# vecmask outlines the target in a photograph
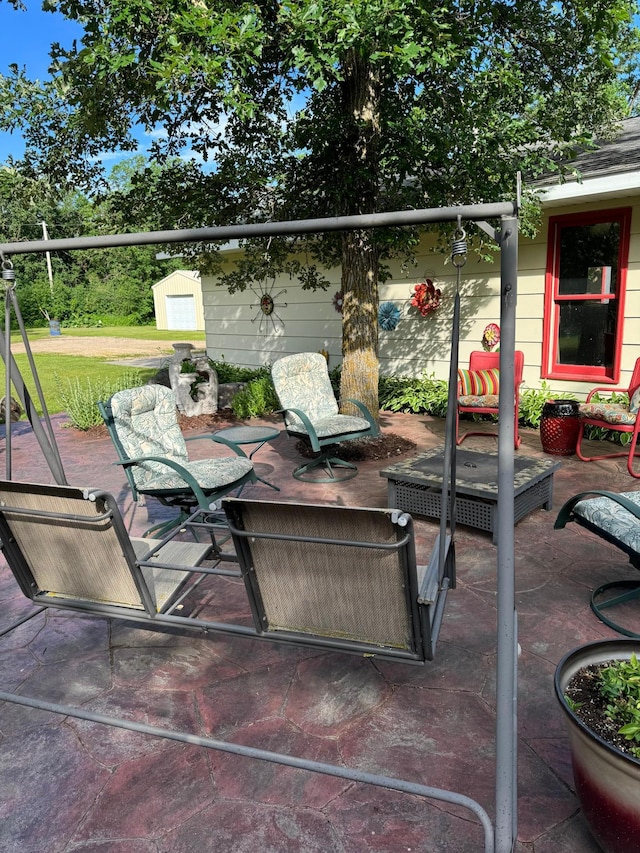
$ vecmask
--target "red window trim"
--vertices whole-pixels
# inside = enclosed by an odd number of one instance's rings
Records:
[[[616,385],[620,382],[621,354],[623,338],[624,314],[632,208],[625,207],[549,217],[544,303],[542,355],[542,378],[569,380],[573,381]],[[584,367],[577,365],[562,365],[557,362],[559,312],[555,310],[556,303],[575,299],[573,295],[560,295],[556,294],[559,275],[559,233],[562,227],[577,225],[590,225],[614,221],[620,222],[619,274],[617,295],[611,297],[618,303],[617,328],[612,372],[609,376],[604,367]],[[580,295],[585,301],[602,299],[599,294]]]

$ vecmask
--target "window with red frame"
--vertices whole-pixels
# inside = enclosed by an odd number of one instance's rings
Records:
[[[543,349],[543,377],[580,381],[619,382],[631,209],[626,208],[575,215],[550,217],[546,280]]]

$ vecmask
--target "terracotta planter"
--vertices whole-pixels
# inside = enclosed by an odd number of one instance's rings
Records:
[[[593,836],[606,853],[640,853],[640,762],[612,746],[586,727],[565,702],[564,693],[571,678],[583,667],[614,659],[630,659],[633,652],[640,656],[640,640],[613,639],[587,644],[568,653],[558,664],[555,677],[555,691],[568,725],[576,793]]]

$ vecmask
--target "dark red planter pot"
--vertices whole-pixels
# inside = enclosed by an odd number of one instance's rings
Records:
[[[579,425],[579,405],[577,401],[565,399],[549,400],[544,404],[540,423],[540,437],[543,450],[549,454],[566,456],[575,454]]]
[[[568,653],[558,664],[555,677],[555,691],[568,726],[576,791],[584,816],[595,839],[606,853],[640,853],[640,762],[607,743],[585,726],[569,707],[564,698],[566,687],[573,676],[583,667],[614,659],[630,659],[633,652],[640,656],[640,641],[614,639],[587,644]]]

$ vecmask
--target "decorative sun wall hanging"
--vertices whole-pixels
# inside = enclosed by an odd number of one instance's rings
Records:
[[[266,281],[259,284],[259,291],[250,285],[250,289],[258,298],[258,303],[250,307],[259,309],[251,322],[259,321],[258,331],[266,336],[271,331],[277,331],[278,328],[284,329],[284,322],[277,312],[275,308],[287,307],[287,303],[276,303],[276,299],[282,294],[286,293],[287,289],[282,289],[275,293],[273,291],[275,284],[275,278],[268,282]]]

